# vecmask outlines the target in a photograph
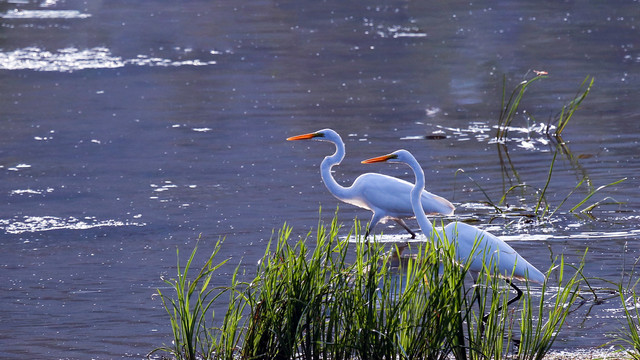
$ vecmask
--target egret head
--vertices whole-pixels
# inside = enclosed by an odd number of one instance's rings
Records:
[[[367,164],[380,162],[403,163],[407,163],[407,161],[414,157],[406,150],[401,149],[393,152],[389,154],[364,160],[362,162],[363,164]]]
[[[341,139],[337,132],[331,129],[323,129],[312,133],[303,134],[287,138],[286,140],[290,141],[299,140],[307,140],[312,139],[310,140],[325,141],[336,142],[341,141]]]

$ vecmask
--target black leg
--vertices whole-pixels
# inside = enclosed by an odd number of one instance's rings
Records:
[[[416,234],[410,229],[402,219],[394,219],[400,226],[404,228],[407,232],[411,234],[411,239],[415,239],[416,238]]]
[[[519,300],[523,294],[522,290],[517,287],[510,279],[505,279],[505,280],[516,292],[516,296],[507,302],[506,306],[508,307],[511,304]],[[489,314],[487,314],[483,316],[482,326],[484,329],[484,324],[485,324],[487,319],[488,319]],[[502,310],[502,305],[498,308],[498,312]]]
[[[507,306],[519,300],[523,294],[523,291],[516,286],[511,280],[507,279],[506,280],[506,281],[516,292],[517,293],[515,297],[507,302]]]

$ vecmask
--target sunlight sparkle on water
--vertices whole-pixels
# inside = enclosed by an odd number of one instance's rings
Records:
[[[119,68],[129,65],[144,66],[176,67],[181,66],[200,66],[213,65],[217,61],[196,59],[177,61],[143,55],[139,55],[133,59],[124,59],[111,53],[110,49],[103,47],[97,47],[82,50],[72,47],[57,50],[53,52],[36,47],[29,47],[6,52],[0,52],[0,69],[9,70],[25,70],[69,72],[86,69]]]
[[[5,233],[14,234],[66,229],[75,230],[83,230],[100,227],[142,226],[147,225],[144,223],[139,223],[115,220],[111,219],[107,220],[99,220],[94,217],[85,217],[81,219],[73,217],[62,218],[54,216],[25,216],[21,218],[7,219],[0,220],[0,229],[4,229]]]
[[[50,193],[54,191],[54,189],[52,188],[48,188],[46,189],[37,189],[39,190],[33,189],[16,189],[11,191],[9,195],[41,195],[45,193]]]
[[[11,19],[82,19],[91,17],[91,14],[82,13],[76,10],[31,10],[13,9],[15,10],[10,10],[5,13],[0,15],[0,18]]]
[[[6,170],[13,171],[18,171],[21,169],[31,168],[31,165],[27,164],[20,163],[22,164],[18,164],[13,167],[6,168],[8,169]]]

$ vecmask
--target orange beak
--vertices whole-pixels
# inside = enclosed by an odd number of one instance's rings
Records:
[[[287,138],[286,140],[290,141],[297,140],[305,140],[320,136],[319,134],[315,133],[307,133],[309,134],[304,134],[291,137]]]
[[[364,160],[360,163],[367,164],[380,162],[384,162],[390,159],[396,158],[396,156],[392,154],[388,154],[383,156],[371,158],[366,160]]]

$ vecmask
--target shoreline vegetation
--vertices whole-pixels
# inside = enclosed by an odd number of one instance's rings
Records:
[[[229,287],[209,288],[213,273],[225,263],[214,264],[215,256],[223,243],[219,242],[194,281],[187,280],[196,249],[182,269],[178,263],[178,277],[165,282],[176,290],[177,299],[159,292],[171,320],[174,337],[173,346],[159,348],[179,359],[297,359],[364,359],[373,358],[388,359],[457,358],[504,358],[514,348],[526,358],[541,358],[549,349],[576,298],[580,281],[578,270],[569,281],[563,280],[565,266],[562,262],[548,273],[560,285],[553,290],[545,284],[541,289],[528,288],[516,312],[504,306],[511,295],[503,281],[487,272],[479,274],[475,284],[467,279],[468,264],[457,264],[453,246],[438,246],[429,242],[417,246],[410,255],[395,246],[387,250],[380,244],[363,241],[358,234],[358,223],[345,241],[338,238],[340,227],[335,216],[329,226],[319,223],[314,242],[311,233],[295,242],[290,241],[291,229],[285,225],[267,248],[254,277],[248,282],[239,281],[237,268]],[[208,317],[214,300],[228,298],[228,307],[223,320]],[[352,235],[356,239],[354,259],[353,252]]]
[[[526,291],[520,300],[508,308],[504,306],[513,295],[505,281],[488,270],[478,274],[475,283],[469,275],[467,263],[461,264],[456,260],[454,248],[446,241],[442,247],[430,242],[409,245],[404,249],[397,245],[385,248],[384,244],[365,242],[359,234],[359,222],[355,223],[346,239],[337,236],[343,227],[337,223],[337,212],[330,224],[319,223],[317,230],[296,241],[291,240],[292,229],[285,224],[270,242],[253,275],[242,274],[237,266],[228,286],[211,286],[211,279],[226,260],[216,263],[216,255],[225,242],[218,241],[212,253],[199,270],[192,268],[197,246],[184,266],[178,264],[176,277],[164,280],[176,294],[158,291],[172,324],[173,343],[154,349],[147,357],[157,358],[159,352],[168,354],[173,359],[485,359],[637,359],[639,355],[630,330],[622,332],[613,344],[597,344],[600,348],[564,350],[552,349],[553,342],[561,335],[564,321],[581,302],[581,294],[590,292],[581,272],[584,261],[574,264],[565,263],[559,255],[546,273],[548,280],[542,285],[525,284]],[[629,327],[637,327],[637,314],[627,312]],[[214,303],[225,310],[220,313],[212,311]],[[620,286],[622,299],[630,294]],[[198,271],[193,280],[187,280],[192,271]]]
[[[579,262],[567,263],[562,255],[550,254],[551,262],[544,284],[521,283],[525,294],[511,306],[506,306],[513,295],[507,282],[490,265],[478,274],[469,273],[469,262],[462,263],[456,259],[454,246],[446,239],[430,239],[423,243],[381,244],[363,239],[360,223],[356,220],[345,239],[337,237],[343,226],[337,222],[337,211],[328,225],[320,219],[317,229],[292,241],[292,229],[285,224],[270,240],[254,274],[247,274],[249,267],[236,267],[225,286],[212,286],[212,276],[228,261],[215,258],[225,241],[219,240],[201,268],[197,271],[193,262],[199,249],[197,244],[183,267],[178,259],[176,277],[164,280],[169,289],[157,292],[170,319],[173,342],[150,351],[147,358],[198,359],[498,359],[547,360],[583,359],[640,359],[639,299],[635,290],[639,280],[632,280],[634,272],[624,273],[619,282],[597,279],[609,283],[619,300],[626,324],[608,343],[582,349],[552,349],[555,340],[561,336],[565,320],[591,296],[598,302],[598,296],[583,272],[587,249]],[[467,177],[480,188],[497,213],[507,213],[506,198],[517,190],[534,190],[532,196],[518,196],[527,203],[517,216],[533,218],[538,222],[547,222],[584,182],[585,178],[555,207],[548,203],[545,194],[551,179],[557,152],[571,155],[560,135],[594,84],[587,76],[575,97],[547,125],[546,135],[555,140],[555,151],[542,189],[531,189],[521,181],[512,165],[515,184],[506,189],[500,201],[494,203],[474,179]],[[530,114],[518,109],[527,86],[546,77],[546,72],[534,71],[536,77],[518,83],[508,99],[503,82],[502,106],[495,141],[506,149],[509,127],[517,115],[535,120]],[[626,179],[594,188],[588,186],[587,196],[568,211],[587,215],[596,207],[615,200],[607,198],[585,207],[586,202],[599,191]],[[443,226],[438,219],[433,226]]]

